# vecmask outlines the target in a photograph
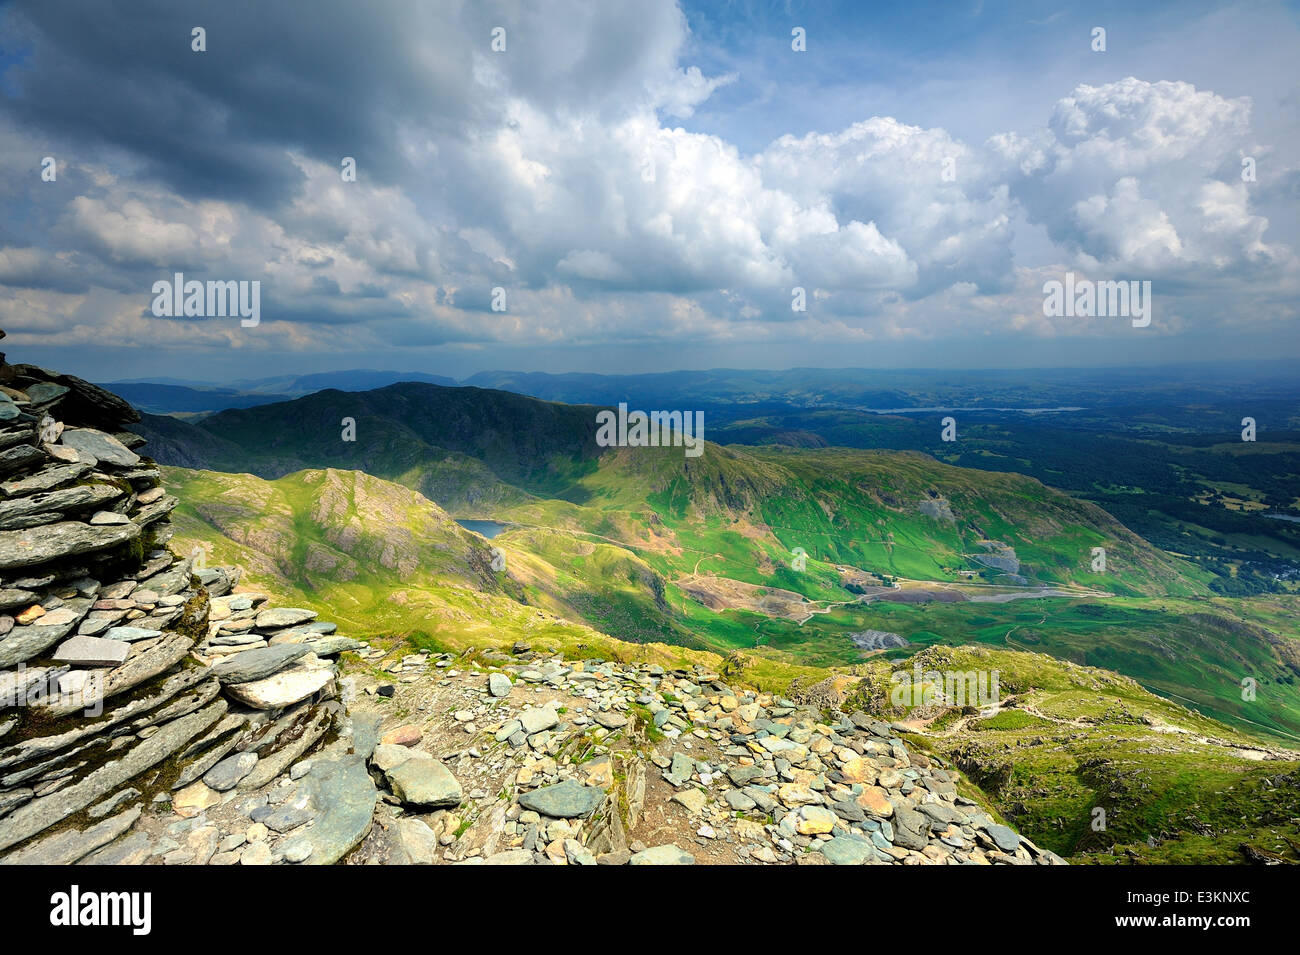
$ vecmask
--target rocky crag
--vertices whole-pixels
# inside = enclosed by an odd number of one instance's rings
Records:
[[[267,595],[242,589],[238,569],[204,566],[201,554],[178,556],[170,546],[172,498],[129,427],[138,417],[127,403],[89,382],[0,358],[0,862],[62,864],[689,864],[1050,864],[1062,861],[994,820],[959,788],[959,774],[935,758],[909,751],[894,726],[815,695],[796,701],[756,691],[699,665],[687,670],[604,660],[575,660],[521,644],[438,655],[389,640],[375,646],[341,636],[309,610],[269,607]]]

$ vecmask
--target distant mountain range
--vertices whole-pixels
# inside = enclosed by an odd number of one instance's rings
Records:
[[[1298,364],[1289,360],[1215,365],[1186,364],[1147,368],[994,370],[906,370],[798,368],[779,371],[720,369],[638,374],[551,373],[507,371],[483,371],[460,381],[449,377],[409,371],[351,370],[244,380],[224,384],[168,378],[136,379],[105,384],[144,411],[157,414],[201,414],[280,401],[328,389],[351,392],[371,390],[404,381],[479,387],[569,403],[611,405],[626,400],[647,408],[711,410],[713,417],[733,419],[771,406],[865,410],[945,408],[1011,408],[1100,407],[1238,396],[1247,388],[1254,401],[1295,396]]]
[[[172,378],[142,379],[110,383],[106,386],[129,401],[140,410],[153,414],[208,414],[232,408],[245,408],[283,401],[324,390],[365,391],[404,381],[456,385],[455,379],[416,372],[380,371],[363,369],[247,380],[225,385],[203,382],[188,382]]]

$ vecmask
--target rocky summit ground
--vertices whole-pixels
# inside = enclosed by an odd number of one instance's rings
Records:
[[[907,749],[892,726],[860,712],[844,715],[730,685],[720,674],[700,669],[669,671],[656,665],[562,660],[516,644],[513,653],[489,650],[453,656],[405,655],[393,660],[374,649],[372,662],[352,676],[359,690],[356,712],[382,715],[382,735],[368,763],[384,788],[371,833],[348,861],[513,864],[780,864],[1049,864],[1063,861],[990,818],[975,802],[958,794],[957,773]]]

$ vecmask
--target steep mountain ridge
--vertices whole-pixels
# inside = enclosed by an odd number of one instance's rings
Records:
[[[595,443],[597,408],[544,402],[505,392],[411,383],[361,393],[323,392],[290,402],[223,412],[193,425],[147,417],[140,427],[162,462],[276,478],[299,469],[329,467],[359,470],[412,487],[456,515],[488,518],[529,513],[534,524],[550,524],[559,514],[597,534],[607,512],[624,511],[641,523],[742,522],[760,527],[771,552],[751,562],[779,561],[795,547],[875,573],[951,581],[993,566],[984,550],[1001,544],[1021,554],[1006,580],[1074,584],[1131,593],[1204,594],[1204,573],[1153,548],[1094,505],[1080,503],[1027,477],[954,468],[913,452],[764,449],[710,445],[701,457],[687,457],[681,448],[601,448]],[[962,519],[951,523],[921,513],[930,499],[958,502]],[[1110,568],[1102,575],[1092,570],[1093,547],[1107,548]],[[587,510],[562,510],[561,501]],[[350,424],[356,440],[344,440]]]

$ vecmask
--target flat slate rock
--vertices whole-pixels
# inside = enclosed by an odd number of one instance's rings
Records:
[[[141,651],[134,650],[126,662],[108,672],[95,688],[97,695],[69,694],[49,701],[42,710],[51,717],[63,716],[124,692],[165,672],[183,659],[193,645],[193,640],[178,633],[166,636]]]
[[[263,756],[259,761],[255,769],[239,782],[240,789],[257,789],[271,782],[294,763],[313,746],[325,733],[331,725],[331,712],[327,704],[317,708],[310,721],[294,740]]]
[[[222,792],[232,789],[254,769],[258,762],[258,754],[251,752],[242,752],[221,760],[209,769],[202,777],[202,781],[212,789]]]
[[[0,590],[0,609],[10,611],[20,607],[29,606],[38,599],[38,594],[30,590],[20,588],[6,587]]]
[[[382,714],[371,712],[351,715],[352,727],[352,752],[358,757],[364,760],[369,760],[379,741],[380,735],[379,731],[383,719]]]
[[[145,832],[135,831],[92,853],[79,861],[78,865],[111,865],[115,866],[143,864],[152,852],[153,844]]]
[[[32,475],[0,484],[0,493],[7,497],[14,498],[49,490],[69,484],[90,470],[89,463],[72,463],[63,466],[47,467]],[[38,458],[42,456],[38,449],[31,448]]]
[[[225,692],[234,699],[248,706],[259,709],[276,709],[302,701],[325,688],[335,678],[333,665],[308,665],[304,659],[264,679],[226,685]]]
[[[1013,852],[1019,845],[1021,840],[1018,834],[1006,826],[990,823],[984,829],[1001,850],[1005,852]]]
[[[121,489],[109,483],[91,483],[59,488],[49,491],[7,500],[0,504],[0,521],[53,512],[60,512],[82,508],[97,507],[124,496]]]
[[[88,523],[98,526],[107,525],[119,525],[129,523],[130,519],[127,515],[111,511],[100,511],[93,514]]]
[[[137,805],[117,815],[104,820],[85,830],[68,830],[45,838],[5,857],[0,863],[6,865],[70,865],[111,842],[130,829],[141,815],[141,807]]]
[[[179,593],[189,586],[192,567],[192,560],[184,559],[169,564],[163,569],[141,582],[141,589],[147,589],[163,597]]]
[[[72,665],[97,667],[102,666],[117,666],[123,663],[131,651],[130,645],[124,641],[85,636],[75,636],[60,645],[54,653],[54,661]]]
[[[103,718],[54,735],[32,737],[0,750],[0,769],[34,760],[102,733],[107,729],[162,705],[204,679],[205,673],[200,667],[181,671],[169,677],[148,695],[138,695],[120,705],[106,709]]]
[[[598,788],[585,786],[575,780],[567,780],[560,783],[540,788],[520,795],[519,802],[525,808],[553,818],[576,818],[588,815],[600,805],[605,796],[604,791]]]
[[[216,647],[225,646],[238,646],[256,643],[266,644],[256,633],[247,633],[227,633],[221,636],[211,638],[207,641],[208,645]]]
[[[517,717],[525,733],[529,735],[549,729],[557,725],[559,718],[556,710],[549,706],[530,708],[522,711]]]
[[[282,644],[242,651],[225,659],[213,666],[213,674],[224,684],[239,684],[262,680],[284,669],[295,661],[311,652],[306,644]]]
[[[314,639],[307,641],[302,644],[319,657],[333,656],[343,652],[355,651],[362,647],[361,642],[342,636],[326,636],[319,639]]]
[[[693,856],[673,844],[651,847],[631,855],[629,865],[695,865],[695,860]]]
[[[338,624],[316,621],[300,625],[292,626],[273,631],[264,628],[271,644],[307,642],[334,634]],[[232,606],[232,611],[240,609]]]
[[[282,834],[293,830],[311,821],[316,814],[305,807],[286,805],[276,809],[260,820],[270,830]]]
[[[52,825],[108,795],[126,782],[165,759],[221,717],[228,707],[224,700],[218,700],[203,709],[164,724],[152,736],[123,752],[121,756],[104,764],[76,782],[27,803],[0,820],[0,850],[8,848],[48,828]]]
[[[54,680],[68,671],[68,667],[28,667],[21,671],[10,671],[0,672],[0,705],[5,707],[23,705],[33,690],[40,692]]]
[[[317,865],[333,865],[359,844],[370,831],[379,792],[360,756],[345,756],[337,759],[314,758],[311,770],[299,785],[307,793],[309,805],[317,814],[314,824],[303,836],[313,847],[306,864]]]
[[[39,655],[72,632],[91,606],[91,601],[86,598],[75,598],[64,602],[60,610],[69,612],[58,616],[63,622],[51,625],[43,622],[45,618],[39,618],[32,626],[13,626],[0,642],[0,667],[9,667]]]
[[[162,631],[158,630],[131,626],[116,626],[110,628],[103,634],[103,638],[108,640],[130,642],[156,638],[162,636]]]
[[[54,401],[69,393],[70,389],[65,386],[46,381],[39,381],[25,387],[24,390],[32,404],[41,405]]]
[[[256,618],[256,626],[260,629],[276,629],[294,626],[316,620],[317,614],[313,611],[296,608],[271,608],[259,612]]]
[[[819,844],[818,847],[830,862],[837,865],[860,865],[868,859],[873,858],[875,853],[870,841],[864,838],[851,835],[838,836]]]
[[[453,808],[461,803],[463,796],[462,788],[450,771],[437,759],[409,758],[385,774],[395,796],[407,805],[426,809]]]
[[[66,521],[34,528],[0,532],[0,569],[34,566],[71,556],[103,550],[134,540],[140,536],[141,528],[135,524],[95,526],[77,521]]]
[[[140,463],[140,457],[111,435],[91,428],[70,428],[64,430],[60,440],[62,444],[90,455],[100,462],[123,467],[130,467]]]
[[[20,445],[0,451],[0,473],[11,473],[30,466],[36,462],[44,460],[47,456],[44,451],[29,445]]]

